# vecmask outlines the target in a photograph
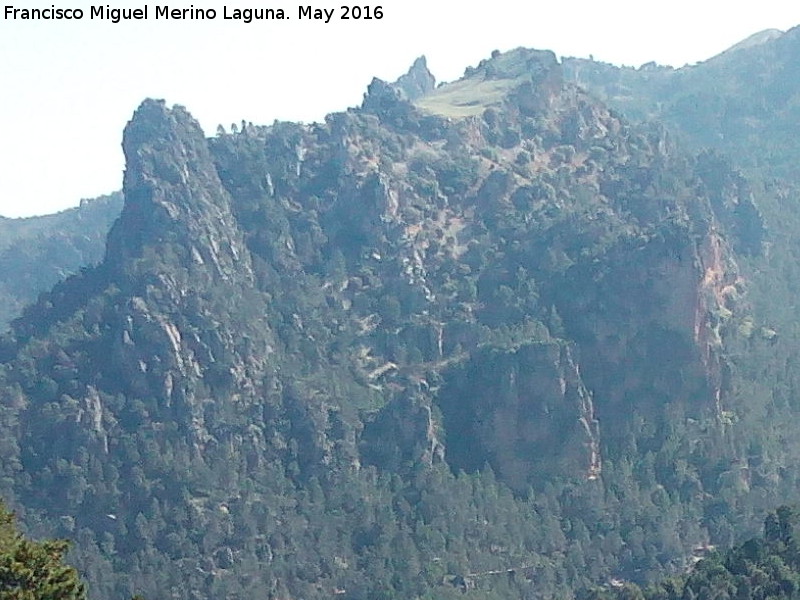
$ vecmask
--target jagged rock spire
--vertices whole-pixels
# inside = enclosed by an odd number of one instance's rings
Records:
[[[135,276],[134,260],[144,256],[148,249],[161,261],[178,261],[183,267],[206,273],[209,278],[226,280],[253,279],[249,257],[231,209],[230,198],[220,182],[203,132],[198,122],[181,106],[168,108],[164,101],[148,99],[142,103],[125,129],[122,143],[126,161],[124,181],[125,205],[121,216],[109,235],[106,259],[116,270]]]
[[[406,74],[400,77],[393,85],[402,92],[407,99],[413,101],[427,94],[435,89],[436,82],[435,78],[428,68],[425,56],[420,56],[414,62]]]

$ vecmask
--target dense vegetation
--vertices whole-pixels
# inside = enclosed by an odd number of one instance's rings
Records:
[[[6,510],[4,504],[0,501],[0,599],[5,600],[82,600],[86,597],[85,588],[74,568],[63,564],[63,558],[68,546],[65,540],[49,540],[37,542],[28,539],[19,532],[16,526],[14,515]]]
[[[709,556],[699,561],[690,573],[668,579],[643,589],[635,584],[617,581],[611,586],[592,590],[584,597],[596,599],[684,600],[698,598],[740,599],[746,600],[787,599],[797,598],[800,590],[800,516],[796,507],[783,506],[766,518],[763,537],[751,539],[725,552],[711,551]]]
[[[0,331],[4,331],[13,319],[21,315],[24,306],[34,302],[40,293],[46,292],[59,281],[87,266],[99,263],[103,256],[106,235],[122,206],[122,194],[113,194],[109,196],[82,202],[79,207],[51,215],[18,219],[0,218]]]
[[[795,28],[783,34],[775,31],[758,33],[744,43],[705,62],[679,69],[649,64],[637,69],[616,66],[580,59],[564,59],[566,76],[584,86],[606,102],[636,120],[656,120],[663,123],[684,143],[695,149],[714,148],[725,152],[741,167],[756,175],[798,180],[798,124],[800,91],[796,56],[800,50],[800,28]]]
[[[791,185],[723,154],[727,149],[684,151],[659,124],[633,124],[568,81],[574,75],[550,53],[520,50],[486,59],[457,82],[436,88],[422,60],[397,85],[373,80],[362,106],[313,125],[242,126],[208,140],[185,109],[146,100],[125,130],[125,207],[109,235],[105,260],[57,285],[29,308],[0,342],[0,488],[35,535],[73,538],[72,558],[86,576],[91,597],[252,598],[561,598],[612,580],[626,581],[625,594],[689,567],[696,547],[728,547],[754,531],[765,512],[798,496],[798,332],[792,298],[800,276],[793,233],[799,230]]]

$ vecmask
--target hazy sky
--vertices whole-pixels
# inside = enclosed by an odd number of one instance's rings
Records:
[[[636,66],[651,61],[678,66],[707,59],[751,34],[767,28],[789,29],[798,22],[792,2],[772,0],[743,4],[690,0],[646,3],[630,0],[577,0],[572,2],[492,0],[481,4],[449,0],[377,0],[384,13],[383,20],[314,22],[298,20],[298,4],[281,0],[199,0],[169,3],[170,8],[214,8],[219,12],[216,21],[155,21],[153,14],[159,2],[113,1],[112,7],[150,7],[150,19],[116,24],[88,19],[88,0],[5,0],[21,8],[84,8],[87,14],[82,21],[16,21],[0,19],[0,216],[20,216],[53,212],[121,187],[123,159],[120,147],[122,129],[141,100],[150,96],[187,106],[211,136],[219,124],[247,121],[267,125],[276,119],[314,121],[331,112],[358,105],[373,75],[391,81],[406,71],[417,55],[426,54],[431,71],[442,81],[453,80],[495,49],[506,50],[519,46],[551,49],[561,56],[590,56],[609,62]],[[229,8],[283,7],[291,20],[244,23],[221,19],[225,4]],[[309,6],[338,9],[342,2],[327,1]]]

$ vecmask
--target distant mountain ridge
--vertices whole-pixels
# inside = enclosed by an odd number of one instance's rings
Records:
[[[770,30],[756,34],[707,61],[677,69],[662,67],[640,70],[581,59],[563,59],[566,77],[582,86],[630,118],[660,121],[692,148],[714,148],[734,158],[741,167],[797,181],[799,174],[797,170],[797,128],[800,97],[797,57],[800,53],[800,28],[796,27],[784,33]]]
[[[102,257],[107,232],[122,207],[122,197],[119,193],[108,196],[82,202],[80,206],[56,214],[22,219],[11,219],[0,217],[0,330],[5,330],[12,319],[21,315],[24,306],[35,301],[39,293],[47,291],[56,283],[82,268],[99,262]]]
[[[723,54],[755,47],[772,41],[784,35],[784,31],[776,29],[767,29],[756,33],[735,44],[722,53]]]

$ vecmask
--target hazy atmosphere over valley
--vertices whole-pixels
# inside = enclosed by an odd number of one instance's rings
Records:
[[[0,599],[485,599],[668,600],[800,598],[800,167],[800,26],[769,1],[749,12],[677,4],[655,8],[647,20],[633,3],[524,8],[501,1],[482,10],[417,2],[344,6],[279,4],[99,5],[76,2],[10,7],[0,20],[2,155],[0,216]]]

